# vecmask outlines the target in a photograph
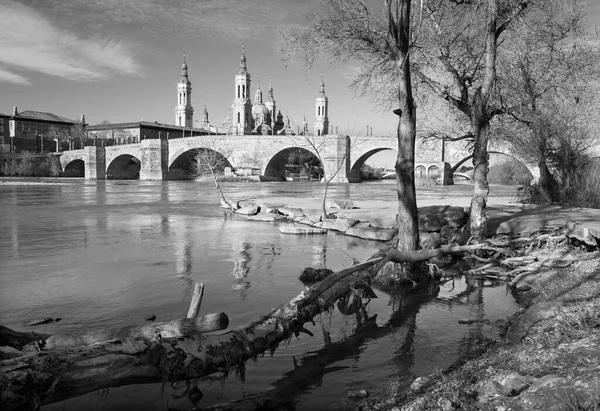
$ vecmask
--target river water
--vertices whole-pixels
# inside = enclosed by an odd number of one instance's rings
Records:
[[[364,262],[381,244],[330,233],[324,236],[293,236],[280,234],[276,224],[249,221],[219,209],[217,193],[210,184],[187,181],[167,181],[161,182],[60,180],[56,183],[32,185],[0,185],[0,324],[11,328],[46,333],[70,333],[137,324],[153,313],[160,322],[185,316],[195,282],[205,283],[205,292],[201,313],[225,311],[230,319],[230,329],[249,323],[274,307],[290,300],[304,288],[296,278],[305,266],[325,266],[336,271],[352,264],[350,255]],[[467,284],[462,278],[436,292],[387,294],[379,291],[368,307],[371,324],[358,326],[354,317],[343,317],[338,311],[320,316],[310,329],[316,336],[303,335],[283,345],[274,353],[247,363],[244,382],[232,375],[223,380],[197,382],[204,395],[200,407],[274,389],[294,400],[296,410],[351,410],[357,404],[346,397],[349,390],[362,389],[377,393],[384,384],[395,381],[405,390],[414,378],[445,368],[463,356],[477,339],[497,334],[492,321],[512,314],[518,308],[503,286]],[[188,409],[192,406],[185,396],[178,399],[184,388],[151,384],[115,388],[43,407],[48,410],[100,409],[105,410],[165,410],[169,407]],[[321,197],[322,185],[312,183],[229,183],[224,187],[232,198],[274,197]],[[357,200],[376,199],[395,201],[394,181],[331,187],[331,196]],[[418,198],[438,198],[457,193],[470,193],[471,186],[433,187],[419,187]],[[59,317],[60,322],[34,327],[23,326],[25,320],[42,317]],[[459,325],[458,320],[484,317],[493,324]]]

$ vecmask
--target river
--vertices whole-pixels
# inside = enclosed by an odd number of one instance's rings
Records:
[[[188,181],[90,181],[65,179],[46,184],[0,186],[0,324],[11,328],[46,333],[66,333],[137,324],[153,313],[160,322],[185,316],[195,281],[206,284],[201,313],[225,311],[230,319],[230,329],[247,323],[297,295],[305,287],[296,278],[305,266],[324,266],[336,270],[352,264],[351,256],[364,261],[380,244],[332,233],[322,236],[294,236],[279,234],[277,224],[249,221],[219,209],[217,192],[211,184]],[[234,374],[221,381],[197,383],[204,394],[200,407],[275,388],[294,400],[296,410],[352,410],[357,404],[346,396],[350,389],[365,389],[376,394],[384,384],[395,381],[405,390],[415,378],[449,366],[467,352],[476,339],[497,334],[492,321],[511,315],[518,307],[504,287],[477,287],[458,278],[454,284],[447,283],[439,292],[389,295],[382,292],[368,306],[369,315],[375,316],[369,328],[356,330],[355,319],[336,312],[319,317],[316,326],[309,326],[315,337],[304,335],[283,345],[274,353],[247,363],[244,382]],[[176,399],[182,388],[152,384],[115,388],[43,407],[47,410],[165,410],[169,407],[190,409],[187,398]],[[312,183],[226,183],[225,189],[232,198],[275,197],[321,197],[322,185]],[[373,198],[395,201],[394,181],[332,186],[330,196],[361,200]],[[419,187],[418,198],[443,198],[446,194],[471,192],[467,186]],[[60,317],[60,322],[34,327],[23,326],[25,320],[42,317]],[[485,316],[492,324],[459,325],[458,320]]]

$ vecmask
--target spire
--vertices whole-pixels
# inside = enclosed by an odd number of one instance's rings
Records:
[[[321,73],[321,78],[319,94],[321,95],[325,95],[325,84],[323,78],[323,73]]]
[[[209,117],[206,106],[206,102],[205,101],[203,116],[203,124],[208,124],[209,122]]]
[[[181,82],[187,82],[189,81],[188,76],[188,67],[186,61],[186,55],[184,51],[183,56],[183,61],[181,71]]]
[[[257,90],[256,88],[255,97],[255,103],[262,103],[262,92],[260,88],[260,79],[258,79]]]
[[[242,51],[240,59],[240,67],[246,69],[246,57],[244,51],[244,44],[242,44]]]

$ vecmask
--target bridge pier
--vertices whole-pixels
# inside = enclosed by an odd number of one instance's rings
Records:
[[[85,180],[104,180],[105,178],[106,163],[105,158],[105,148],[103,147],[87,146],[83,148],[84,154],[84,176]]]
[[[155,181],[166,180],[168,173],[169,151],[168,141],[161,139],[146,139],[141,141],[140,146],[141,157],[140,180]]]
[[[331,143],[322,148],[321,157],[326,178],[331,179],[332,177],[331,183],[348,183],[351,171],[350,142],[350,136],[336,135],[338,136],[327,136],[324,138],[330,138]]]

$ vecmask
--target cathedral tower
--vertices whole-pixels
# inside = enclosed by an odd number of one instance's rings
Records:
[[[236,134],[244,134],[251,131],[253,128],[252,111],[252,103],[249,96],[251,79],[250,74],[247,70],[246,65],[246,59],[242,45],[242,53],[240,59],[240,67],[235,77],[234,101],[231,107],[231,118],[232,132]]]
[[[188,68],[186,63],[185,52],[184,54],[180,80],[177,84],[177,104],[175,110],[175,125],[188,128],[193,128],[193,113],[194,111],[191,102],[192,84],[188,77]]]
[[[328,115],[328,99],[325,94],[325,85],[323,80],[323,76],[321,76],[320,90],[318,95],[316,99],[315,110],[315,130],[316,134],[320,136],[328,134],[328,128],[329,124]]]
[[[275,129],[276,120],[277,116],[276,107],[276,103],[273,96],[273,88],[271,83],[271,79],[269,79],[268,99],[267,100],[265,104],[265,105],[269,111],[270,126],[274,129]]]

